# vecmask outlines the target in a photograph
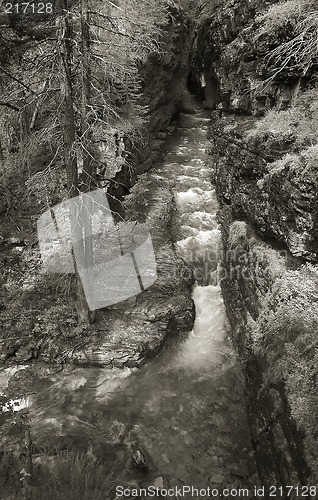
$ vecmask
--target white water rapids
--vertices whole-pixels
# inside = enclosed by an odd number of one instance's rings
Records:
[[[210,172],[206,164],[207,160],[206,148],[207,144],[206,135],[209,119],[198,115],[181,115],[179,123],[180,140],[177,148],[168,152],[162,165],[158,170],[163,177],[173,178],[173,190],[176,207],[176,221],[177,247],[179,255],[192,267],[196,281],[193,293],[193,298],[196,310],[196,316],[193,330],[181,348],[178,357],[178,362],[185,367],[196,370],[203,370],[213,364],[221,362],[225,353],[231,356],[231,351],[228,346],[225,324],[225,312],[219,284],[217,282],[217,271],[221,233],[216,220],[216,214],[218,207],[215,191],[209,180]]]

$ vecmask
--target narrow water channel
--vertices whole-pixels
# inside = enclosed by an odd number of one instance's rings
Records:
[[[193,331],[182,337],[172,336],[158,356],[140,369],[66,368],[55,376],[54,383],[42,388],[33,399],[31,411],[33,420],[32,432],[35,438],[46,435],[46,443],[62,448],[67,446],[80,451],[90,451],[94,457],[108,461],[119,484],[142,486],[154,485],[168,487],[188,485],[200,489],[212,488],[220,493],[212,498],[226,498],[222,493],[224,488],[233,489],[231,498],[252,498],[253,485],[256,481],[256,467],[250,440],[247,417],[244,404],[244,379],[241,366],[228,339],[224,306],[217,278],[217,261],[220,233],[216,219],[217,203],[214,189],[210,182],[205,150],[208,146],[206,136],[209,118],[203,111],[193,115],[181,115],[174,135],[169,139],[161,163],[151,171],[150,175],[170,180],[175,200],[174,234],[177,251],[193,268],[197,281],[192,291],[196,307],[196,317]],[[145,466],[131,468],[131,456],[141,456]],[[203,498],[198,495],[190,493],[184,498]],[[240,488],[248,488],[249,495],[239,493]]]
[[[196,280],[192,295],[197,309],[193,331],[183,340],[169,342],[164,353],[142,370],[139,376],[137,385],[131,387],[129,392],[131,408],[134,408],[134,418],[135,432],[154,458],[159,472],[165,478],[170,478],[170,484],[181,484],[194,485],[199,488],[213,487],[221,493],[225,487],[229,487],[240,496],[239,489],[246,487],[249,491],[249,497],[252,498],[252,485],[256,480],[256,468],[250,441],[247,418],[244,405],[244,381],[241,367],[228,337],[225,313],[220,287],[217,280],[218,248],[221,236],[216,217],[218,206],[214,188],[211,184],[206,152],[208,145],[206,134],[209,122],[208,114],[202,111],[192,115],[181,115],[175,132],[161,164],[152,171],[152,175],[172,182],[176,210],[174,233],[178,253],[192,266]]]

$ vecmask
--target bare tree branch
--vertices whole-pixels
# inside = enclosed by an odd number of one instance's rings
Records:
[[[19,108],[11,103],[9,102],[0,101],[0,106],[5,106],[10,108],[16,111],[20,111],[20,108]]]
[[[31,93],[35,95],[36,93],[27,85],[22,81],[18,79],[5,70],[4,71],[3,67],[0,67],[0,71],[5,74],[11,79],[15,81],[25,88]]]

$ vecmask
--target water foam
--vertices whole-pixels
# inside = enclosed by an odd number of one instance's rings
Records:
[[[201,286],[195,285],[192,296],[195,303],[196,311],[196,316],[193,330],[183,345],[179,354],[179,361],[184,367],[199,371],[205,368],[209,369],[213,365],[222,363],[224,356],[229,352],[226,344],[225,313],[220,287],[211,285],[207,286]]]

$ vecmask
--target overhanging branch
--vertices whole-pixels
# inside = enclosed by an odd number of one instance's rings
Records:
[[[21,109],[16,106],[8,102],[0,101],[0,106],[5,106],[10,108],[16,111],[21,111],[19,110]]]
[[[10,78],[18,83],[22,86],[26,88],[29,92],[35,95],[36,93],[27,85],[22,81],[18,79],[5,70],[1,67],[0,66],[0,71],[5,74]]]

